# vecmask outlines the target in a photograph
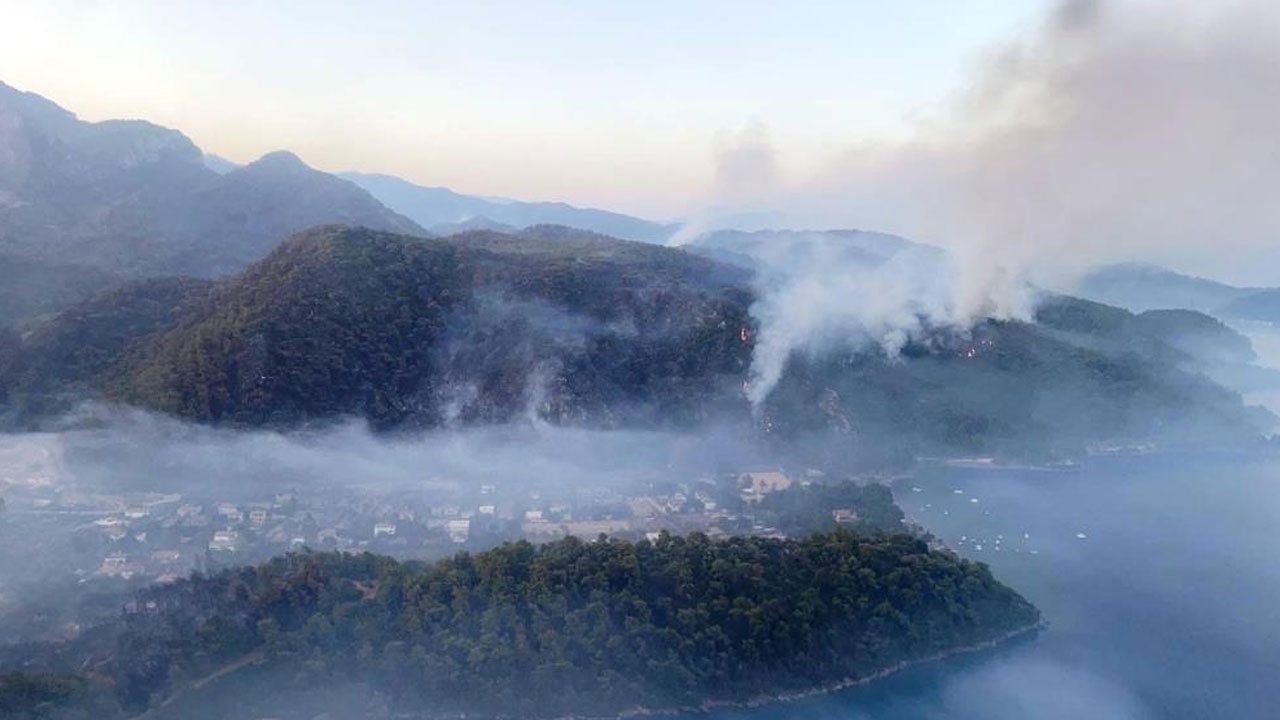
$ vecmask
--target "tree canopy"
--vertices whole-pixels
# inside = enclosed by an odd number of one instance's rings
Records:
[[[994,579],[986,566],[927,548],[921,540],[905,534],[864,536],[838,530],[795,540],[738,537],[716,542],[701,534],[660,536],[656,542],[571,538],[541,546],[517,542],[423,566],[371,555],[301,553],[210,577],[199,576],[143,592],[114,629],[106,660],[97,661],[121,710],[134,713],[166,702],[187,718],[204,717],[183,700],[215,680],[237,683],[236,697],[263,698],[254,711],[284,712],[292,692],[351,683],[379,696],[395,711],[531,717],[617,713],[634,706],[672,707],[822,686],[1007,635],[1036,624],[1039,614],[1029,603]]]

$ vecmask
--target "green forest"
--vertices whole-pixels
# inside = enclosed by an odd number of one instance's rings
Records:
[[[557,424],[611,428],[694,428],[721,421],[755,426],[763,441],[833,465],[904,465],[917,455],[963,452],[1054,455],[1093,440],[1164,434],[1171,438],[1249,438],[1268,420],[1243,405],[1240,396],[1203,378],[1192,351],[1244,341],[1204,316],[1144,316],[1064,297],[1044,304],[1035,323],[987,320],[964,332],[934,328],[892,357],[875,347],[847,347],[819,355],[795,354],[768,402],[753,411],[743,394],[758,332],[751,308],[758,298],[748,272],[677,249],[626,242],[563,228],[531,228],[518,236],[478,231],[433,241],[335,226],[300,233],[236,276],[215,282],[181,279],[146,280],[103,294],[14,333],[0,328],[0,428],[36,428],[88,399],[118,402],[207,424],[295,429],[357,416],[382,431],[499,423],[532,416]],[[1048,436],[1062,447],[1041,447]]]
[[[927,548],[923,541],[905,534],[861,536],[840,529],[799,540],[662,535],[656,542],[571,538],[541,546],[519,542],[422,566],[373,555],[302,553],[208,577],[198,576],[141,592],[115,626],[88,634],[83,646],[53,651],[48,677],[7,676],[0,698],[23,691],[55,709],[61,697],[94,717],[129,716],[151,709],[159,717],[221,717],[226,710],[209,704],[204,693],[217,684],[220,698],[237,697],[238,710],[289,716],[294,698],[342,686],[379,700],[392,713],[541,717],[618,713],[634,707],[673,707],[819,687],[973,644],[995,640],[1038,623],[1037,609],[994,579],[986,566]],[[93,670],[58,676],[58,663]],[[6,717],[40,717],[12,706]]]

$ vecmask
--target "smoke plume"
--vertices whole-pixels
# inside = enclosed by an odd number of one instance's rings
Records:
[[[795,187],[785,202],[790,216],[812,223],[874,227],[947,247],[976,265],[1051,283],[1100,262],[1145,259],[1243,280],[1280,282],[1280,271],[1256,262],[1274,257],[1280,212],[1269,191],[1280,179],[1280,92],[1280,6],[1255,0],[1226,4],[1073,0],[1060,5],[1032,36],[988,51],[971,84],[904,144],[855,146],[807,184]]]
[[[895,233],[947,249],[946,262],[890,262],[878,269],[833,267],[817,257],[807,268],[788,264],[766,275],[758,316],[762,326],[752,395],[764,397],[790,351],[818,351],[834,337],[869,339],[891,349],[924,326],[943,322],[962,326],[984,316],[1026,317],[1030,309],[1028,286],[1064,288],[1097,263],[1142,259],[1241,282],[1280,284],[1280,209],[1273,192],[1280,180],[1280,6],[1258,0],[1227,4],[1070,0],[1059,5],[1033,33],[986,52],[968,85],[928,120],[917,123],[909,141],[852,145],[812,178],[780,189],[772,206],[789,227],[857,227]],[[717,161],[719,186],[731,185],[720,176],[739,166]]]
[[[905,244],[884,258],[860,251],[854,238],[803,232],[756,245],[750,254],[760,262],[760,298],[751,309],[761,328],[754,350],[747,395],[755,408],[766,399],[779,380],[792,353],[800,351],[816,354],[876,345],[892,358],[909,342],[920,339],[937,327],[968,327],[976,317],[1011,317],[1024,315],[1029,302],[1010,288],[1006,300],[993,292],[970,296],[954,282],[964,271],[956,265],[956,258],[929,246]]]

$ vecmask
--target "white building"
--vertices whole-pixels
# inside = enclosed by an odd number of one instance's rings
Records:
[[[238,542],[238,533],[233,530],[221,530],[215,532],[212,540],[209,544],[210,551],[234,551]]]
[[[463,520],[452,520],[447,523],[447,530],[452,542],[457,543],[462,543],[466,542],[469,536],[470,520],[461,519]]]

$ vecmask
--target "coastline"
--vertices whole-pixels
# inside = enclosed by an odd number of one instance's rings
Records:
[[[1042,620],[981,642],[953,648],[920,658],[899,662],[870,674],[856,678],[847,678],[802,690],[761,694],[745,700],[707,700],[695,705],[668,707],[654,707],[638,706],[621,711],[614,715],[573,714],[547,717],[539,720],[617,720],[706,714],[717,710],[736,709],[753,709],[769,705],[791,703],[868,685],[914,667],[994,649],[1018,639],[1032,635],[1047,627],[1047,623]],[[427,714],[415,715],[423,720],[516,720],[509,716],[486,716],[463,713]],[[132,716],[132,720],[139,720],[163,711],[177,698],[171,697],[158,707],[149,709],[138,715]],[[260,656],[250,661],[238,663],[230,672],[262,662]],[[218,676],[230,673],[223,670]],[[202,683],[216,678],[205,678]]]
[[[609,717],[624,718],[657,717],[687,714],[703,714],[720,709],[753,709],[768,705],[790,703],[868,685],[914,667],[957,657],[994,649],[1017,639],[1029,636],[1047,627],[1047,623],[1043,620],[982,642],[950,649],[921,658],[899,662],[868,675],[857,678],[847,678],[808,689],[788,692],[762,694],[746,700],[707,700],[697,705],[668,708],[655,708],[639,707],[630,709]],[[562,716],[550,720],[608,720],[608,718],[585,716]]]
[[[1032,635],[1047,627],[1047,622],[1042,620],[985,641],[950,649],[921,658],[899,662],[870,674],[857,678],[847,678],[804,690],[763,694],[744,700],[707,700],[695,705],[659,708],[639,706],[624,710],[614,715],[581,715],[575,714],[547,717],[539,720],[611,720],[705,714],[716,710],[735,709],[752,709],[775,704],[784,704],[835,693],[852,688],[865,686],[917,666],[994,649],[1015,640]],[[429,714],[418,716],[424,720],[516,720],[508,716],[484,716],[454,713],[441,715]]]

